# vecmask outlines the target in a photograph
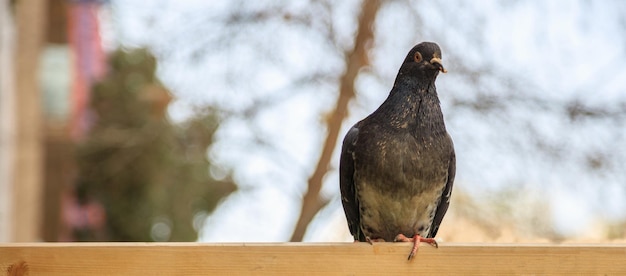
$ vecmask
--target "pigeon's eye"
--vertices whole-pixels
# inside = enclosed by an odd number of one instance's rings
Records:
[[[422,60],[422,56],[420,52],[416,52],[414,56],[414,61],[417,62],[421,62]]]

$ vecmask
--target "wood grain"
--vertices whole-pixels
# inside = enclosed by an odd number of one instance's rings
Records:
[[[405,260],[411,248],[409,243],[385,243],[370,245],[366,243],[238,243],[216,244],[188,243],[25,243],[21,244],[0,244],[0,275],[243,275],[391,275],[395,274],[450,275],[542,275],[551,274],[626,275],[626,244],[591,244],[569,245],[535,244],[441,244],[439,250],[426,245],[421,247],[415,259],[411,261]]]

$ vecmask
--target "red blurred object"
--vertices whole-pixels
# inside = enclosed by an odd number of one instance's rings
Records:
[[[73,80],[71,96],[71,118],[70,127],[71,135],[74,140],[80,140],[85,136],[93,121],[89,111],[89,105],[91,88],[93,84],[102,78],[106,72],[106,60],[101,41],[98,13],[101,6],[100,1],[69,1],[68,25],[69,41],[73,56],[74,61]]]

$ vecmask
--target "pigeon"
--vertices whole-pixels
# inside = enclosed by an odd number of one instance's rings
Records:
[[[342,203],[350,231],[355,241],[368,242],[413,242],[413,247],[408,257],[409,261],[417,252],[420,243],[425,242],[438,247],[435,237],[449,205],[456,167],[456,160],[453,142],[446,129],[435,84],[439,72],[447,73],[442,63],[442,55],[438,44],[430,42],[422,42],[411,49],[401,65],[393,86],[388,96],[378,109],[364,119],[356,123],[347,133],[343,141],[340,159],[340,187]]]

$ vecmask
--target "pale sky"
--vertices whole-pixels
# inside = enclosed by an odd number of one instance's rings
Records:
[[[626,5],[620,2],[550,1],[514,1],[506,5],[494,0],[473,5],[462,1],[449,0],[435,2],[422,1],[416,15],[399,1],[385,6],[378,15],[375,46],[371,53],[371,68],[356,79],[357,98],[350,106],[350,116],[344,123],[340,140],[351,125],[376,109],[388,94],[400,64],[409,49],[420,41],[436,41],[442,46],[444,64],[451,73],[438,77],[437,85],[448,129],[455,142],[458,161],[455,187],[478,197],[516,185],[550,200],[554,229],[566,235],[575,235],[586,230],[597,218],[626,219],[626,128],[610,120],[572,123],[541,103],[579,101],[610,109],[613,104],[626,101],[626,46],[624,36]],[[233,169],[240,190],[226,199],[207,221],[200,240],[213,242],[284,241],[289,239],[300,209],[299,197],[305,190],[306,182],[316,163],[324,136],[321,117],[334,106],[337,89],[330,81],[314,86],[293,86],[290,81],[313,70],[342,73],[344,60],[323,42],[323,38],[274,21],[249,34],[240,29],[224,30],[216,22],[229,8],[228,1],[127,1],[113,1],[110,16],[114,23],[108,30],[113,45],[137,46],[148,45],[161,57],[159,72],[161,79],[179,99],[169,109],[174,120],[188,116],[190,104],[218,104],[232,111],[244,110],[260,99],[286,94],[278,103],[261,111],[252,121],[232,118],[224,122],[208,155],[223,167]],[[510,104],[505,111],[481,114],[453,106],[454,100],[473,100],[480,94],[499,96],[508,92],[502,79],[483,79],[478,88],[468,86],[466,77],[454,72],[461,64],[490,69],[528,86],[514,97],[540,99],[539,103]],[[322,192],[333,201],[317,216],[305,241],[350,241],[338,196],[338,145]],[[344,46],[350,47],[359,1],[344,1],[332,15],[337,38]],[[609,157],[613,165],[604,171],[591,173],[582,167],[586,153],[596,150],[613,152]],[[244,34],[228,51],[211,43],[228,32]],[[559,159],[539,153],[528,137],[535,137],[559,150]],[[308,8],[304,1],[290,1],[285,9],[297,14]],[[259,147],[253,142],[259,137],[271,144]],[[190,52],[201,52],[198,58],[189,60]]]

